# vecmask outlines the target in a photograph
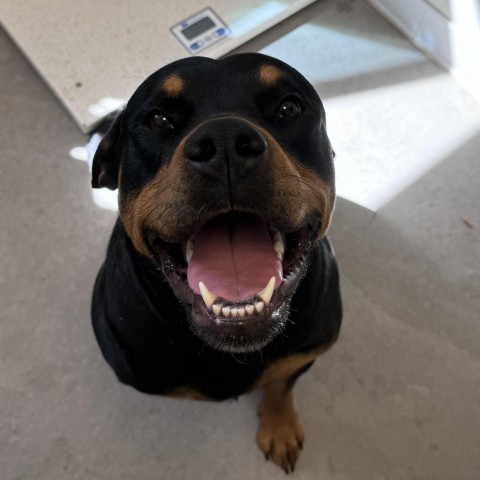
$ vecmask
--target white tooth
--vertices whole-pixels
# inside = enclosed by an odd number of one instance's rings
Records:
[[[187,242],[186,246],[186,250],[185,255],[187,263],[189,263],[193,254],[194,249],[193,247],[194,245],[192,240],[190,238]]]
[[[258,296],[260,296],[267,306],[270,302],[271,298],[272,298],[275,286],[275,277],[271,277],[267,285],[263,290],[258,293]]]
[[[252,305],[247,305],[245,308],[247,314],[249,315],[253,315],[255,310],[255,307]]]
[[[230,316],[231,308],[232,307],[223,307],[222,310],[222,314],[224,317],[228,317]]]
[[[281,260],[283,259],[284,249],[284,247],[283,242],[279,241],[281,242],[275,242],[274,247],[274,248],[277,253],[278,258]]]
[[[222,308],[220,304],[214,304],[212,307],[213,313],[217,316],[219,316],[221,312]]]
[[[231,311],[231,316],[233,317],[237,317],[238,315],[238,309],[236,308],[232,308]]]
[[[245,308],[239,308],[238,310],[238,314],[240,317],[244,317],[245,315]]]
[[[285,249],[284,246],[283,238],[280,232],[276,232],[274,235],[273,240],[273,244],[274,248],[276,251],[280,260],[282,260]]]
[[[255,310],[259,313],[261,313],[263,310],[265,305],[264,302],[255,302]]]
[[[203,282],[199,282],[199,289],[202,297],[208,309],[210,310],[215,301],[217,297],[218,296],[209,291],[205,284]]]

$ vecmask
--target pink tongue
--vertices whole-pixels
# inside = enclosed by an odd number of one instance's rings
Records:
[[[272,276],[276,278],[275,289],[281,284],[282,266],[275,251],[265,222],[258,218],[251,216],[237,216],[227,220],[217,220],[208,224],[194,240],[194,253],[189,263],[187,273],[189,286],[195,293],[199,294],[199,282],[203,282],[211,292],[226,299],[234,301],[245,301],[265,288]]]

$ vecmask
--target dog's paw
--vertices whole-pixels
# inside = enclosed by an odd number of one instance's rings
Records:
[[[304,436],[304,430],[300,418],[293,405],[291,405],[286,408],[279,411],[268,410],[259,408],[260,425],[257,435],[257,443],[259,447],[264,453],[267,460],[271,460],[282,468],[287,474],[293,472],[301,450],[303,446]]]

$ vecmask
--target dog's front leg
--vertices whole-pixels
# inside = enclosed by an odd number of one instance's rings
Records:
[[[285,380],[272,383],[263,388],[263,397],[258,408],[260,424],[257,434],[257,444],[264,453],[267,460],[270,459],[282,468],[288,473],[293,472],[302,448],[304,439],[304,429],[294,403],[293,387],[297,378],[311,366],[314,362],[309,362]]]

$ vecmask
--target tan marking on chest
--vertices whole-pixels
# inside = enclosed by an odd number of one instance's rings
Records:
[[[182,399],[200,400],[205,401],[211,401],[214,400],[204,395],[195,389],[187,386],[178,387],[171,391],[161,395],[173,398]]]
[[[277,361],[267,367],[264,371],[262,375],[252,389],[252,390],[265,387],[266,386],[274,383],[286,381],[289,377],[301,368],[318,357],[323,351],[323,350],[301,354],[296,354]]]

